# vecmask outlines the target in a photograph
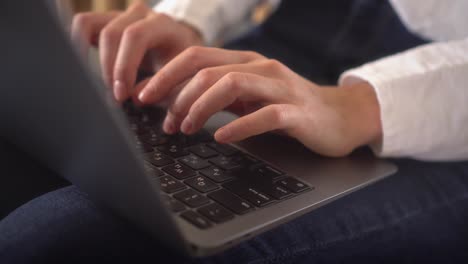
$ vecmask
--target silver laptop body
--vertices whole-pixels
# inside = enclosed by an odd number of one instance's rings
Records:
[[[375,158],[367,152],[357,153],[345,158],[331,159],[318,156],[293,140],[272,134],[266,134],[240,142],[235,147],[263,161],[310,186],[309,190],[265,207],[256,207],[253,211],[219,224],[213,223],[210,228],[201,229],[172,212],[162,200],[158,179],[146,172],[143,165],[143,155],[134,147],[134,137],[131,132],[126,118],[118,105],[114,103],[103,83],[92,75],[72,47],[67,35],[44,1],[17,0],[0,2],[0,51],[1,55],[0,80],[3,101],[0,105],[1,137],[15,144],[89,194],[95,201],[151,233],[161,244],[188,255],[202,256],[216,253],[249,238],[311,211],[336,199],[386,177],[397,170],[393,164]],[[235,117],[227,113],[219,113],[210,119],[205,129],[211,132]]]

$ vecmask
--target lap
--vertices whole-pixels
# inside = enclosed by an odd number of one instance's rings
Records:
[[[411,261],[456,259],[468,256],[464,249],[468,248],[468,229],[465,224],[468,219],[468,162],[452,163],[425,163],[400,159],[398,173],[365,189],[356,192],[308,214],[243,243],[216,256],[194,260],[184,259],[166,249],[142,231],[104,209],[97,206],[83,193],[73,186],[46,194],[22,206],[0,222],[0,259],[15,262],[48,262],[52,259],[69,260],[75,259],[131,260],[137,258],[170,259],[177,263],[297,263],[353,261],[359,259],[363,262],[388,261]]]

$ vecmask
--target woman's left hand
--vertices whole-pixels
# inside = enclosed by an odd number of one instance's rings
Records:
[[[152,77],[137,88],[140,92],[136,100],[144,104],[156,103],[169,98],[170,103],[163,128],[168,133],[174,133],[180,130],[184,133],[191,134],[202,128],[208,118],[217,112],[226,109],[241,116],[215,132],[215,139],[221,143],[229,143],[270,131],[280,131],[298,140],[315,152],[328,156],[345,156],[357,147],[379,140],[381,133],[379,106],[374,90],[368,83],[362,83],[349,87],[321,87],[303,78],[276,60],[269,59],[255,52],[226,50],[222,49],[201,47],[191,47],[177,56]]]

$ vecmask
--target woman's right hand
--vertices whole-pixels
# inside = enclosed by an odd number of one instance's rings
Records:
[[[124,12],[114,11],[102,13],[92,12],[78,14],[74,17],[71,30],[73,40],[79,41],[85,51],[92,45],[98,47],[100,56],[100,64],[104,80],[108,86],[112,88],[116,99],[121,102],[132,96],[136,84],[137,72],[141,68],[147,71],[155,72],[175,56],[188,47],[202,44],[201,36],[195,29],[185,23],[179,22],[164,14],[154,12],[151,8],[141,1],[137,1]]]

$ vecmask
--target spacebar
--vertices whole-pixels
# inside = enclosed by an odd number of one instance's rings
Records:
[[[212,199],[226,207],[237,214],[244,214],[250,211],[254,208],[251,204],[235,195],[232,193],[226,190],[222,189],[223,190],[216,191],[209,194],[208,196]]]

